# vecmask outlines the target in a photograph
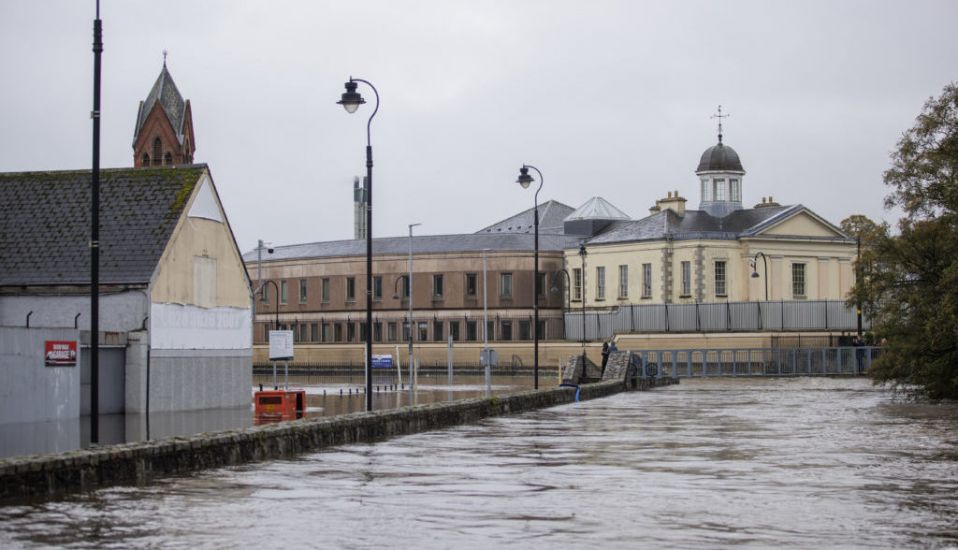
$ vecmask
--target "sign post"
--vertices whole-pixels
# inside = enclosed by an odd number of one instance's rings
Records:
[[[269,332],[269,358],[273,363],[273,375],[274,389],[278,388],[276,377],[276,365],[275,361],[281,360],[285,362],[286,367],[286,383],[288,387],[288,361],[294,357],[293,331],[289,330],[273,330]]]

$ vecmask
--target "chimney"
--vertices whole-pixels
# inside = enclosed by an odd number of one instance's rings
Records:
[[[656,205],[649,209],[652,213],[664,210],[671,210],[681,217],[684,216],[686,199],[680,196],[679,192],[677,190],[668,192],[666,198],[656,200]]]

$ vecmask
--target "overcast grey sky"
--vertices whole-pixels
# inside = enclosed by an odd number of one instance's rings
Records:
[[[855,212],[895,222],[896,213],[883,211],[882,173],[901,133],[912,125],[924,102],[958,77],[958,1],[726,1],[722,2],[554,1],[367,1],[359,2],[101,0],[104,25],[102,167],[132,166],[132,134],[139,100],[145,99],[162,66],[162,50],[169,50],[168,66],[180,91],[192,102],[198,161],[208,163],[242,250],[254,248],[257,238],[280,244],[352,238],[352,178],[364,172],[365,125],[371,104],[350,116],[336,103],[350,74],[370,80],[379,88],[382,104],[373,124],[375,237],[404,235],[408,223],[423,221],[422,234],[469,233],[533,205],[533,192],[514,184],[521,163],[535,164],[546,176],[539,202],[554,199],[575,207],[598,194],[637,219],[665,192],[678,189],[694,209],[700,200],[694,171],[702,151],[716,142],[714,112],[719,103],[731,116],[725,123],[725,142],[737,150],[748,173],[742,187],[748,207],[770,194],[783,204],[803,203],[834,223]],[[0,0],[0,171],[90,168],[94,0]]]

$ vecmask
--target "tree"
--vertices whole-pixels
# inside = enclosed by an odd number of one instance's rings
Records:
[[[856,284],[853,288],[847,302],[848,306],[852,307],[861,306],[866,316],[870,318],[874,317],[876,313],[875,304],[864,293],[868,285],[859,283],[867,282],[881,268],[877,257],[877,251],[884,241],[889,238],[889,226],[887,222],[877,223],[864,215],[856,214],[843,219],[840,226],[845,234],[857,240],[859,245],[859,253],[854,265],[855,278]]]
[[[874,379],[925,394],[934,399],[958,397],[958,85],[953,83],[945,87],[941,96],[927,101],[914,126],[903,135],[891,157],[892,165],[884,174],[884,183],[892,189],[886,200],[886,207],[900,206],[906,215],[898,222],[900,235],[879,239],[873,248],[873,271],[857,284],[854,293],[873,309],[873,330],[887,339],[887,346],[870,371]]]

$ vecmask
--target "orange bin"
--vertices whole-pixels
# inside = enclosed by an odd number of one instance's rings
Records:
[[[305,417],[306,407],[306,392],[302,389],[278,389],[274,390],[262,390],[254,393],[254,410],[256,423],[293,420]]]

